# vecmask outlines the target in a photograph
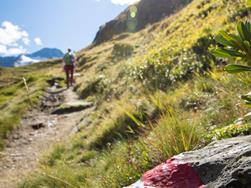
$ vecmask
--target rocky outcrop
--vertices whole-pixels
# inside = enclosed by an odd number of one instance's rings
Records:
[[[174,13],[183,7],[192,0],[141,0],[140,2],[134,5],[130,6],[123,12],[117,17],[113,20],[100,27],[100,29],[96,35],[93,44],[99,44],[103,42],[107,41],[111,39],[116,35],[126,32],[135,32],[143,29],[146,25],[154,23],[161,20],[161,19]]]
[[[246,136],[244,137],[238,137],[214,142],[202,149],[194,151],[183,153],[170,159],[152,170],[144,174],[140,181],[128,187],[129,188],[144,188],[148,187],[155,188],[196,188],[200,187],[219,188],[251,188],[251,136]]]

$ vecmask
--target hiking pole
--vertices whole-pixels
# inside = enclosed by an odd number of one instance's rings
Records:
[[[26,77],[23,77],[23,81],[27,92],[27,98],[31,106],[33,105],[31,99],[30,100],[29,88],[27,84],[27,82],[25,78]]]

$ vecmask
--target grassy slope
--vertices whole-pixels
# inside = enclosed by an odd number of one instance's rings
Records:
[[[251,80],[248,75],[243,74],[236,77],[220,72],[221,66],[208,52],[208,48],[215,43],[210,37],[220,29],[227,29],[234,32],[234,21],[237,17],[244,18],[245,14],[242,3],[237,4],[234,0],[225,1],[221,0],[194,0],[191,4],[177,14],[143,30],[134,34],[123,34],[112,40],[99,46],[91,47],[79,52],[79,71],[83,76],[77,80],[76,91],[84,98],[97,103],[98,109],[90,116],[91,122],[82,121],[81,132],[73,137],[70,145],[62,145],[56,146],[54,151],[41,161],[42,168],[37,170],[37,174],[27,178],[21,187],[37,187],[41,186],[50,187],[122,187],[133,182],[149,169],[173,155],[202,146],[209,142],[216,136],[212,134],[205,136],[214,129],[227,126],[240,116],[244,115],[248,111],[239,102],[238,95],[248,91]],[[217,138],[233,136],[232,129],[246,134],[250,134],[250,125],[246,125],[244,131],[233,124],[227,131],[219,129]],[[134,47],[133,55],[125,57],[119,56],[117,51],[126,51],[123,46]],[[209,65],[213,67],[205,74],[203,70],[208,69]],[[120,44],[116,49],[113,44]]]
[[[0,149],[4,146],[3,140],[8,134],[12,130],[19,125],[20,119],[31,107],[30,99],[33,105],[37,103],[41,94],[43,90],[47,85],[46,80],[51,76],[57,72],[57,68],[51,68],[57,66],[52,62],[41,62],[43,63],[36,64],[29,66],[18,68],[0,68],[0,111],[1,115],[0,120]],[[30,101],[29,99],[26,88],[24,84],[23,77],[27,80],[27,84],[29,88]]]

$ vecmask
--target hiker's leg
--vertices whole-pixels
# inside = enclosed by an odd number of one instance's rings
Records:
[[[74,72],[74,68],[75,67],[71,66],[70,74],[70,78],[71,86],[73,85],[73,78]]]
[[[67,71],[66,74],[66,80],[67,88],[69,88],[69,71]]]
[[[66,78],[67,89],[68,87],[69,89],[69,81],[70,83],[69,76],[69,67],[67,65],[65,68]]]

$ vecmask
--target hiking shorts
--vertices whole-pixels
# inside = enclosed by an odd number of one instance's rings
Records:
[[[65,65],[64,68],[65,72],[68,73],[72,73],[74,70],[74,65]]]

